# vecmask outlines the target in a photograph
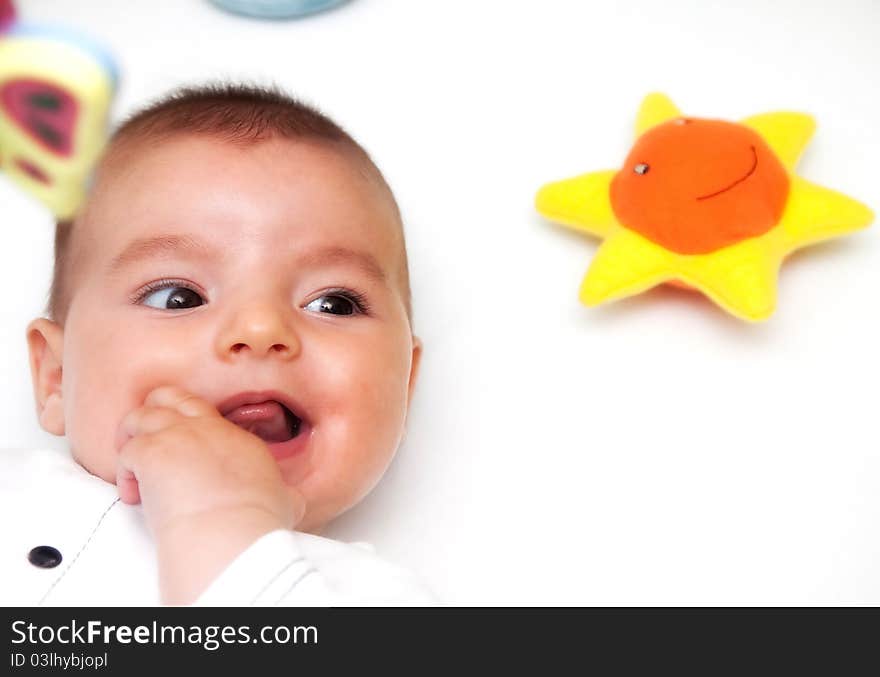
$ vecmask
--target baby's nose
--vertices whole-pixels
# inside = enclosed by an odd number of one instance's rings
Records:
[[[268,304],[266,305],[254,305],[234,311],[226,325],[218,334],[218,353],[225,359],[249,352],[255,357],[261,357],[275,355],[284,359],[292,359],[299,354],[301,346],[299,338],[293,326],[289,315]]]

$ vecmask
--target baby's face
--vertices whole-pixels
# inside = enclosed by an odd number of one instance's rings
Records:
[[[296,434],[291,442],[270,445],[286,483],[304,495],[308,511],[299,529],[314,531],[365,496],[383,474],[400,442],[419,353],[406,313],[401,237],[396,210],[386,192],[350,157],[314,144],[277,139],[241,148],[210,138],[183,136],[140,149],[100,178],[87,207],[76,244],[83,256],[63,336],[63,407],[65,431],[75,458],[92,473],[115,482],[119,422],[158,385],[178,385],[223,409],[237,394],[270,391],[292,411],[286,436]]]

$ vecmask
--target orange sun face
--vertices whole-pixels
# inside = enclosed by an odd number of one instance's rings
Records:
[[[779,223],[788,198],[789,178],[785,168],[758,133],[743,125],[717,120],[690,118],[677,118],[655,126],[638,138],[621,169],[610,182],[610,199],[613,212],[621,224],[670,251],[685,255],[710,253],[752,237],[763,235]]]

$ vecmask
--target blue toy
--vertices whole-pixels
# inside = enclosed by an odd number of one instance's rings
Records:
[[[216,5],[222,8],[235,13],[255,17],[273,19],[277,19],[297,17],[331,8],[341,4],[346,0],[210,0]]]

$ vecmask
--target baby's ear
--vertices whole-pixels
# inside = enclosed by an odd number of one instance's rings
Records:
[[[29,350],[31,372],[38,419],[42,428],[48,432],[59,436],[65,434],[62,386],[63,328],[56,323],[45,318],[39,318],[32,321],[27,328],[27,339]]]
[[[412,361],[409,379],[407,403],[408,407],[411,401],[418,373],[422,352],[422,341],[417,337],[413,335]]]

